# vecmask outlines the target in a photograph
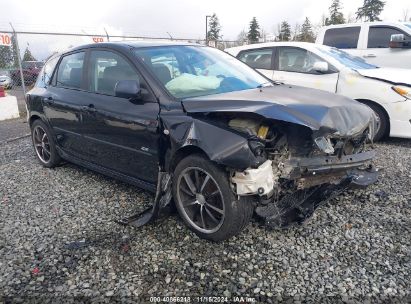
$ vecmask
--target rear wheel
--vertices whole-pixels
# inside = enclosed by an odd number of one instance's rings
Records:
[[[230,187],[228,173],[218,167],[214,164],[200,155],[191,155],[182,160],[177,166],[174,172],[173,189],[173,194],[177,209],[180,215],[188,227],[201,237],[209,240],[218,241],[224,240],[239,233],[250,222],[254,208],[252,202],[243,198],[238,201]]]
[[[51,168],[57,165],[61,162],[61,159],[57,152],[53,138],[46,124],[39,119],[34,121],[31,127],[31,132],[33,145],[38,159],[43,166]]]

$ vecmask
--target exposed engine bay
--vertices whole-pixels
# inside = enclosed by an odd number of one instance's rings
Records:
[[[356,181],[359,187],[362,179],[367,178],[367,183],[377,178],[377,173],[371,164],[371,160],[376,154],[372,151],[367,151],[367,141],[370,137],[370,127],[365,129],[350,137],[328,136],[318,136],[309,129],[302,126],[282,122],[248,118],[231,118],[227,116],[227,126],[248,135],[251,149],[255,154],[267,160],[257,168],[249,168],[241,172],[235,171],[231,172],[231,180],[235,193],[240,196],[251,195],[258,196],[258,206],[255,212],[265,218],[270,219],[273,226],[286,226],[290,221],[290,212],[294,218],[297,207],[306,204],[305,208],[309,207],[310,211],[302,216],[307,218],[321,202],[332,197],[331,192],[337,193]],[[307,206],[307,197],[312,201]],[[366,178],[364,173],[368,173]]]

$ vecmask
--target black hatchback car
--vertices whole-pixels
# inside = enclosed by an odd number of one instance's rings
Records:
[[[364,105],[341,96],[316,90],[274,83],[232,56],[218,50],[194,44],[180,44],[149,42],[124,42],[87,45],[75,48],[52,58],[46,63],[34,87],[26,96],[33,143],[39,162],[46,167],[54,167],[63,159],[154,192],[156,196],[152,208],[139,218],[134,218],[126,223],[144,224],[155,218],[168,206],[174,204],[186,224],[201,237],[216,241],[225,239],[240,232],[255,214],[270,226],[281,226],[307,218],[320,203],[352,185],[365,186],[376,180],[375,170],[369,165],[375,153],[365,148],[375,126],[375,120],[371,111]]]

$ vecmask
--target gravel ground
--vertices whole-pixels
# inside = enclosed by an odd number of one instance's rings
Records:
[[[5,142],[6,141],[14,140],[14,139],[27,135],[31,134],[30,133],[29,127],[27,121],[23,118],[19,119],[15,119],[3,121],[0,121],[0,144]]]
[[[267,231],[255,221],[239,236],[218,244],[201,240],[188,230],[176,215],[142,228],[120,227],[112,220],[147,207],[153,197],[149,193],[70,164],[53,169],[42,168],[36,161],[29,137],[0,144],[0,302],[19,301],[42,303],[51,298],[58,302],[81,302],[91,298],[101,301],[148,302],[151,296],[191,296],[191,301],[197,301],[195,296],[226,296],[231,303],[238,295],[251,297],[258,302],[317,302],[340,303],[411,302],[411,140],[393,140],[377,145],[379,156],[376,164],[384,169],[378,183],[365,190],[351,191],[338,197],[322,207],[304,225],[280,231]]]

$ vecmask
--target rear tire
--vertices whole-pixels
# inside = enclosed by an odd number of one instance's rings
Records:
[[[375,143],[376,142],[386,138],[389,134],[389,119],[384,111],[378,106],[372,103],[362,102],[366,105],[372,109],[376,115],[378,119],[378,123],[379,125],[377,129],[377,131],[373,139]]]
[[[238,201],[230,186],[228,173],[210,161],[198,154],[194,154],[187,157],[180,161],[174,171],[173,182],[173,197],[178,211],[185,224],[201,238],[207,239],[213,241],[222,241],[240,233],[247,225],[250,221],[254,210],[254,206],[251,200],[243,197]]]
[[[37,119],[32,123],[31,128],[31,135],[33,144],[36,154],[37,158],[42,165],[46,167],[51,168],[56,166],[62,161],[56,149],[54,139],[49,129],[45,123],[39,119]]]

